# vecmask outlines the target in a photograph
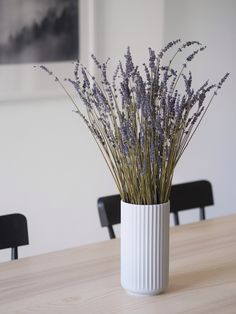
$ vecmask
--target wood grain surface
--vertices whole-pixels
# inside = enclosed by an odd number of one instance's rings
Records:
[[[153,297],[139,297],[127,295],[120,285],[119,256],[119,239],[104,242],[51,253],[17,260],[0,264],[0,314],[6,314],[10,313],[27,314],[39,313],[46,314],[64,314],[77,313],[81,314],[100,313],[110,314],[115,313],[156,314],[183,313],[236,314],[236,215],[229,216],[171,228],[170,233],[170,272],[169,287],[165,294]]]

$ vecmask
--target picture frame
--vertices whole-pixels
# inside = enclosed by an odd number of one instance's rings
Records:
[[[44,65],[63,79],[72,76],[74,66],[72,61],[49,62],[41,63],[31,63],[9,64],[0,64],[0,104],[13,101],[56,98],[65,96],[65,93],[55,81],[44,75],[47,74],[38,67],[42,64]],[[90,56],[94,51],[94,0],[78,0],[79,40],[79,58],[80,62],[86,65],[92,72],[90,60]]]

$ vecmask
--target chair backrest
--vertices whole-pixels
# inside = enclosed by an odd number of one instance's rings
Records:
[[[198,181],[184,183],[180,184],[172,185],[171,189],[170,198],[170,211],[174,216],[174,221],[175,225],[179,225],[179,218],[178,213],[179,211],[197,208],[200,208],[200,220],[205,219],[205,206],[214,205],[213,197],[212,188],[210,181],[202,180]],[[97,203],[100,220],[102,228],[107,226],[110,238],[115,238],[115,233],[113,227],[113,225],[120,223],[120,195],[116,194],[118,195],[113,195],[99,198]]]
[[[107,227],[108,229],[109,235],[111,239],[116,237],[115,236],[114,229],[113,230],[113,225],[121,223],[120,222],[120,199],[121,201],[120,195],[116,194],[118,195],[113,195],[99,198],[97,202],[98,209],[101,225],[103,227]]]
[[[196,208],[200,208],[200,220],[205,220],[205,206],[209,206],[214,204],[213,197],[212,187],[210,182],[205,180],[201,180],[199,181],[189,182],[180,184],[172,185],[170,195],[170,211],[174,216],[174,221],[175,225],[179,225],[179,217],[178,212],[183,210],[187,210]]]
[[[11,259],[17,259],[18,257],[18,252],[17,248],[20,246],[27,245],[29,244],[28,232],[27,221],[25,216],[21,214],[17,213],[16,214],[12,214],[4,215],[0,216],[0,249],[4,249],[11,248]]]

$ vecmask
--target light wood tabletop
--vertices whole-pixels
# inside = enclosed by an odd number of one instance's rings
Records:
[[[99,313],[138,313],[142,314],[157,313],[163,314],[176,313],[236,314],[236,215],[229,216],[171,228],[170,233],[170,280],[168,290],[162,295],[151,297],[140,297],[127,295],[120,285],[119,258],[119,240],[109,240],[104,242],[47,254],[26,258],[0,264],[0,314],[6,314],[10,313],[27,314],[39,313],[46,314],[61,313],[65,314],[76,313],[82,314]]]

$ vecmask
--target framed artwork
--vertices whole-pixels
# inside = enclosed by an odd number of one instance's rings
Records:
[[[72,61],[78,59],[82,62],[88,65],[89,60],[88,56],[92,53],[93,33],[93,0],[0,0],[0,102],[25,99],[32,99],[46,97],[56,97],[65,95],[52,80],[51,85],[49,80],[45,79],[45,73],[41,73],[40,69],[33,66],[43,64],[57,73],[66,77],[73,72],[73,68]]]

